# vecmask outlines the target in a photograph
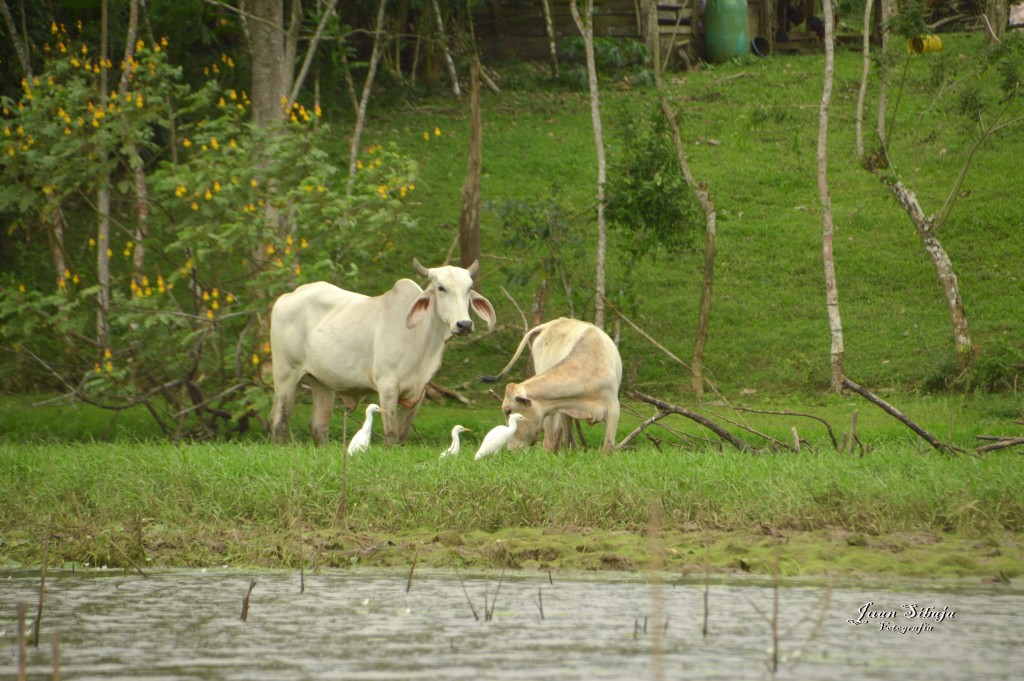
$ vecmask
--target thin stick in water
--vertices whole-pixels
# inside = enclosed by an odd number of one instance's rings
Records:
[[[52,677],[53,681],[60,681],[61,677],[60,658],[60,634],[58,632],[53,634],[51,638],[52,660]]]
[[[247,592],[243,599],[241,618],[243,622],[247,621],[250,599],[251,594],[255,586],[256,582],[255,578],[252,578]]]
[[[406,588],[406,593],[410,592],[413,579],[414,571],[417,563],[418,555],[418,547],[417,545],[414,555],[412,563],[409,570]]]
[[[49,539],[49,528],[47,534],[47,538],[44,544],[44,551],[42,564],[36,617],[33,628],[33,640],[32,645],[35,649],[39,647],[39,642],[41,623],[43,613],[45,593],[45,587],[48,563]]]
[[[479,621],[479,616],[470,598],[460,571],[456,567],[456,573],[459,579],[462,589],[476,621]]]
[[[538,588],[538,606],[541,619],[543,622],[545,619],[544,611],[543,608],[543,604],[542,589]]]
[[[17,626],[18,668],[17,677],[18,681],[25,681],[26,677],[28,655],[26,633],[26,623],[27,605],[23,603],[19,603],[16,610]]]

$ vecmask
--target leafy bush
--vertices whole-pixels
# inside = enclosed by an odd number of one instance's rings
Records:
[[[88,61],[89,47],[56,28],[41,75],[24,86],[20,100],[4,99],[4,145],[0,151],[0,209],[22,215],[16,226],[27,249],[41,250],[62,243],[65,266],[53,283],[7,279],[0,283],[0,344],[12,353],[11,373],[27,375],[43,366],[55,386],[83,400],[118,410],[142,403],[168,435],[203,437],[247,428],[250,417],[265,413],[269,400],[260,371],[268,358],[267,331],[271,303],[277,295],[307,281],[358,279],[361,266],[392,245],[396,230],[405,224],[396,211],[413,187],[415,165],[395,149],[376,145],[365,151],[351,180],[325,151],[333,133],[315,111],[294,104],[282,125],[264,129],[249,122],[247,95],[210,81],[194,92],[181,84],[179,71],[166,63],[161,44],[138,43],[129,90],[102,95],[97,86],[100,70],[111,66]],[[108,179],[113,198],[111,244],[103,244],[95,231],[97,217],[90,196]],[[107,340],[96,330],[97,298],[104,287],[95,261],[102,248],[111,259]],[[63,242],[55,241],[56,215],[68,215]],[[231,60],[224,56],[219,70],[231,69]],[[144,193],[135,183],[144,177]]]

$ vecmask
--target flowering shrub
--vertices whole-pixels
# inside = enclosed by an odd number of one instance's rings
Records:
[[[203,436],[246,428],[251,417],[266,414],[270,399],[262,378],[269,356],[267,328],[271,303],[280,294],[308,281],[358,278],[361,267],[389,246],[403,222],[399,209],[413,187],[415,165],[394,149],[375,144],[363,153],[355,178],[341,171],[327,150],[333,134],[318,110],[289,105],[280,127],[260,128],[250,122],[247,93],[221,87],[214,79],[195,92],[181,85],[178,70],[166,62],[162,45],[137,44],[128,87],[102,94],[98,88],[99,70],[114,68],[90,59],[91,49],[56,26],[41,75],[24,85],[20,100],[3,99],[4,135],[0,149],[0,210],[16,213],[25,251],[42,264],[55,241],[54,225],[64,223],[62,268],[53,284],[29,270],[0,282],[0,343],[14,358],[12,370],[22,386],[59,387],[82,399],[117,409],[143,403],[168,435]],[[96,264],[98,248],[111,257],[109,331],[105,345],[99,344],[96,323],[100,285]],[[100,243],[93,195],[107,177],[113,194],[110,244]],[[144,198],[134,184],[139,163],[147,166]],[[149,215],[144,221],[134,208],[143,199]],[[233,66],[225,55],[213,76]]]

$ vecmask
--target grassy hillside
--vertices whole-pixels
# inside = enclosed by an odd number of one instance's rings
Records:
[[[718,211],[718,254],[707,367],[724,393],[753,392],[772,395],[825,390],[828,378],[828,332],[824,304],[820,214],[815,159],[822,78],[822,57],[809,55],[734,62],[669,79],[694,175],[709,186]],[[836,234],[835,251],[849,375],[867,386],[907,390],[940,387],[956,376],[949,316],[934,271],[908,219],[876,177],[859,167],[854,147],[854,116],[861,65],[860,54],[840,51],[838,55],[829,130],[829,179]],[[511,199],[539,204],[554,192],[592,251],[597,238],[593,208],[597,165],[586,91],[545,83],[543,71],[524,65],[497,65],[502,93],[483,92],[483,290],[499,310],[500,331],[488,337],[453,341],[439,381],[458,385],[483,369],[497,368],[511,352],[523,328],[518,314],[499,287],[504,286],[527,312],[538,280],[520,284],[524,250],[507,248],[498,206]],[[1024,138],[1018,126],[997,134],[976,155],[953,213],[939,236],[955,265],[982,365],[1012,386],[1024,351],[1024,238],[1020,232],[1024,216],[1017,193]],[[421,224],[378,260],[380,287],[408,273],[412,256],[432,265],[443,261],[457,232],[468,135],[468,102],[441,95],[429,100],[402,101],[383,95],[373,108],[365,143],[395,143],[418,159],[421,175],[409,207]],[[984,57],[981,35],[944,36],[944,52],[911,58],[901,95],[891,92],[893,166],[930,214],[940,208],[966,157],[974,131],[955,110],[964,97],[956,87],[936,94],[936,80]],[[614,306],[685,361],[690,359],[700,293],[702,253],[662,254],[636,261],[626,249],[628,236],[613,231],[607,290]],[[629,385],[660,394],[686,394],[685,371],[624,324],[621,347]],[[622,119],[648,119],[657,103],[651,90],[624,75],[602,80],[602,114],[610,165],[624,154]],[[587,254],[573,284],[577,315],[592,316],[592,300],[581,293],[593,276],[592,254]],[[876,68],[868,96],[866,136],[873,137],[878,86]],[[556,281],[545,319],[568,313],[565,297]]]

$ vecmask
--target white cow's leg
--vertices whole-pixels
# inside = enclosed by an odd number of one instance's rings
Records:
[[[335,392],[310,376],[309,380],[312,393],[313,405],[310,422],[310,429],[314,442],[321,445],[327,443],[329,435],[329,421],[333,409]]]
[[[279,363],[274,362],[274,399],[270,417],[271,442],[282,444],[289,440],[289,423],[295,400],[297,387],[302,374],[294,369],[284,366],[283,362]]]
[[[406,441],[413,421],[423,400],[422,399],[411,408],[407,408],[400,405],[397,406],[396,422],[396,443],[402,443]]]
[[[399,442],[398,434],[399,430],[398,423],[398,389],[397,385],[384,385],[378,384],[378,389],[379,405],[383,412],[381,415],[385,437],[385,444],[393,445]]]

